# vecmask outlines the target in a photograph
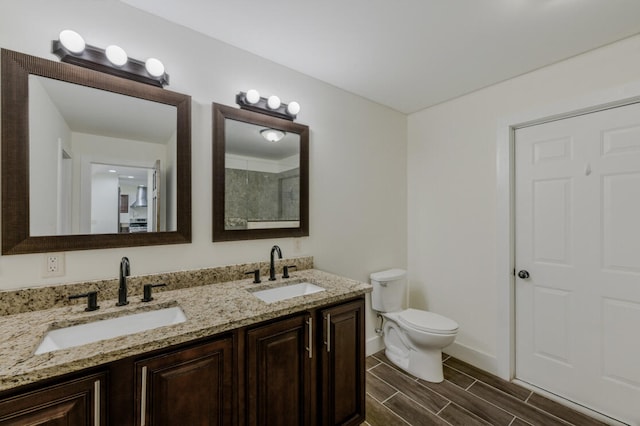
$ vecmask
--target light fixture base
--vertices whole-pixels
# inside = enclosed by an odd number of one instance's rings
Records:
[[[52,40],[52,53],[59,57],[62,62],[68,63],[112,75],[156,86],[161,88],[169,84],[169,75],[164,73],[158,77],[154,77],[146,70],[144,62],[131,58],[121,67],[116,67],[111,64],[105,54],[105,50],[91,45],[86,45],[85,49],[80,53],[73,53],[65,48],[59,40]]]
[[[246,98],[246,92],[239,92],[236,96],[236,103],[243,109],[265,114],[291,121],[295,120],[298,114],[291,114],[287,112],[287,104],[281,103],[277,109],[271,109],[268,105],[268,98],[260,97],[259,101],[253,104],[249,103]]]

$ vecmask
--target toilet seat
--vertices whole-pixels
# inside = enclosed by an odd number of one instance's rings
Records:
[[[436,334],[455,334],[458,330],[458,325],[455,321],[441,315],[431,312],[420,310],[410,308],[400,312],[396,316],[399,322],[406,326],[416,330]]]

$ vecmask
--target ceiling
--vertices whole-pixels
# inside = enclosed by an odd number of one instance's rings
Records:
[[[262,0],[120,0],[125,3],[154,14],[396,110],[408,114],[630,36],[640,33],[640,0],[350,0],[346,1]]]
[[[120,139],[125,139],[166,145],[176,132],[176,107],[133,97],[120,95],[106,91],[34,75],[29,77],[33,82],[38,81],[44,89],[71,131]]]

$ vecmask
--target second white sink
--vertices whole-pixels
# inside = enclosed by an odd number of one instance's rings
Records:
[[[271,303],[292,298],[321,292],[327,290],[309,282],[303,282],[297,284],[285,285],[278,287],[252,292],[250,293],[267,303]]]
[[[186,316],[180,307],[170,307],[102,320],[51,330],[45,334],[43,341],[35,351],[35,355],[82,345],[98,341],[136,333],[164,326],[182,323],[186,320]]]

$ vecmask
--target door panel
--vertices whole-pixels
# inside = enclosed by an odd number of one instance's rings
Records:
[[[520,379],[624,421],[640,422],[637,404],[640,398],[640,341],[634,337],[640,324],[640,105],[621,107],[516,130],[515,157],[516,268],[527,270],[531,277],[527,279],[516,278],[516,376]]]

